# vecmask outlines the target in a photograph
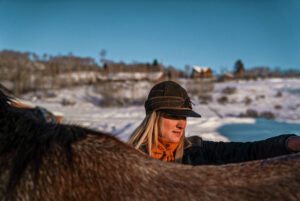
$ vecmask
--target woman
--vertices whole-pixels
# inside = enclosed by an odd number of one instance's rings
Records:
[[[146,116],[142,123],[134,132],[131,136],[128,143],[137,149],[157,159],[168,162],[174,162],[193,165],[221,164],[239,162],[261,159],[291,153],[296,151],[300,151],[300,138],[294,135],[283,135],[267,139],[262,141],[242,143],[238,142],[221,142],[203,141],[200,137],[194,136],[187,138],[184,135],[186,124],[186,117],[200,117],[202,116],[193,111],[191,102],[185,89],[175,82],[171,81],[164,81],[154,86],[151,90],[145,103]]]

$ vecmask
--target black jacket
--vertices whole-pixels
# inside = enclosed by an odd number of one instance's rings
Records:
[[[183,157],[181,163],[185,164],[196,165],[217,165],[229,163],[234,163],[247,161],[267,158],[281,155],[291,153],[286,147],[286,143],[288,138],[295,135],[280,135],[280,136],[269,138],[265,140],[250,142],[240,143],[242,142],[221,142],[203,141],[201,137],[194,136],[187,138],[186,137]]]

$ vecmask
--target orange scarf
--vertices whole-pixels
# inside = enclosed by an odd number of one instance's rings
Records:
[[[153,143],[151,149],[151,156],[154,158],[167,162],[173,162],[175,161],[174,154],[175,151],[178,146],[180,141],[175,143],[169,141],[164,138],[160,137],[158,137],[158,143],[156,147]],[[149,150],[148,147],[147,149]]]

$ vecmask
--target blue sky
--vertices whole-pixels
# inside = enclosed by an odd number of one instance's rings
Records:
[[[222,69],[232,70],[234,64],[238,59],[242,60],[246,68],[257,66],[263,66],[300,69],[300,1],[296,0],[186,0],[177,0],[167,1],[161,0],[141,1],[133,0],[121,1],[113,0],[109,1],[47,0],[40,1],[36,0],[0,0],[0,50],[5,49],[34,52],[40,55],[44,53],[55,55],[61,54],[66,55],[71,52],[76,56],[91,57],[98,62],[100,58],[99,53],[104,48],[107,52],[107,59],[115,61],[134,62],[152,62],[155,57],[166,66],[170,65],[183,70],[185,65],[211,66],[216,73]]]

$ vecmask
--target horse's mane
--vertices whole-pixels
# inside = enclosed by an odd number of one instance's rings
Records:
[[[9,155],[12,157],[12,163],[7,188],[7,193],[11,192],[16,186],[22,175],[28,166],[31,165],[34,170],[36,179],[37,179],[40,165],[43,157],[54,145],[57,145],[64,149],[65,156],[72,167],[72,153],[71,144],[86,138],[88,133],[97,135],[102,134],[95,131],[77,126],[71,125],[55,124],[39,121],[33,118],[30,118],[30,115],[26,115],[22,109],[14,107],[9,104],[13,99],[4,94],[0,88],[0,158]]]

